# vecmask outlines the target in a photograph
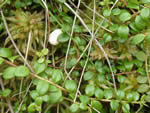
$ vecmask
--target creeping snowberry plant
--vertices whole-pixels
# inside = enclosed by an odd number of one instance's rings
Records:
[[[146,113],[150,110],[149,106],[150,100],[150,45],[150,0],[46,0],[2,0],[0,3],[0,82],[0,112],[3,113]]]

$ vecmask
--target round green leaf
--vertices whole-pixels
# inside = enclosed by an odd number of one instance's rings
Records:
[[[147,77],[145,76],[138,76],[136,79],[138,83],[146,83],[147,81]]]
[[[130,103],[133,99],[133,97],[132,93],[128,93],[126,97],[126,98]]]
[[[135,20],[135,24],[137,28],[141,30],[145,28],[146,24],[146,23],[142,18],[141,16],[136,16]]]
[[[42,95],[42,99],[44,102],[48,102],[49,100],[49,95],[47,94],[43,96]]]
[[[140,93],[144,93],[148,91],[149,87],[147,84],[143,84],[139,86],[138,91]]]
[[[30,91],[29,95],[30,93],[30,97],[32,97],[32,99],[36,99],[39,95],[39,93],[35,90],[31,91]]]
[[[143,19],[148,19],[150,14],[150,9],[148,8],[144,8],[142,9],[140,14]]]
[[[139,52],[135,52],[135,57],[140,61],[145,61],[145,56],[146,56],[144,52],[142,51],[137,51]]]
[[[121,75],[118,75],[117,78],[118,82],[123,83],[125,81],[125,77]]]
[[[104,96],[104,91],[102,89],[98,88],[96,88],[95,91],[95,97],[99,98],[97,99],[102,99]]]
[[[11,90],[7,88],[8,89],[4,89],[1,94],[3,97],[8,97],[10,95],[11,91]]]
[[[83,110],[87,110],[88,108],[87,104],[83,103],[80,103],[80,109]]]
[[[103,11],[103,15],[106,17],[110,16],[111,12],[111,10],[110,9],[106,9]]]
[[[119,8],[115,8],[112,10],[112,14],[115,15],[119,15],[121,11]]]
[[[35,97],[35,102],[37,105],[41,105],[43,101],[43,98],[41,97],[37,97],[36,99]]]
[[[98,110],[99,111],[101,111],[103,107],[101,103],[98,101],[94,100],[91,102],[91,106]]]
[[[36,110],[36,106],[38,106],[34,103],[31,103],[28,107],[28,112],[35,112]]]
[[[65,83],[65,88],[70,92],[75,92],[77,88],[77,85],[75,81],[73,80],[66,80]]]
[[[106,33],[105,33],[103,37],[104,42],[107,43],[111,41],[112,40],[112,36],[110,34]]]
[[[79,109],[79,105],[77,104],[72,104],[69,109],[70,109],[71,112],[74,113],[78,111]]]
[[[117,90],[117,94],[116,94],[118,99],[121,100],[125,97],[125,92],[122,90]]]
[[[120,14],[119,19],[123,22],[127,21],[131,19],[131,14],[130,13],[125,11],[126,12],[123,12]]]
[[[118,34],[120,38],[121,43],[122,42],[126,41],[127,37],[128,39],[129,30],[128,26],[124,25],[121,25],[118,29]]]
[[[89,104],[90,100],[88,96],[82,95],[80,95],[80,98],[79,96],[81,103],[88,104]]]
[[[122,107],[123,113],[130,113],[130,105],[125,103],[122,105]]]
[[[53,104],[60,102],[62,98],[62,91],[54,86],[50,86],[49,90],[50,88],[49,101],[52,105]]]
[[[69,36],[67,33],[63,33],[58,36],[58,41],[63,43],[68,41],[70,37]]]
[[[117,101],[113,100],[111,100],[110,105],[112,110],[114,111],[118,109],[119,107],[119,103]]]
[[[0,48],[0,56],[3,57],[8,58],[12,56],[12,53],[9,48]]]
[[[133,98],[134,102],[135,101],[139,100],[140,96],[138,92],[132,92]]]
[[[51,77],[53,73],[53,69],[49,67],[47,69],[46,67],[45,73],[49,76]]]
[[[95,88],[95,86],[91,84],[88,84],[85,89],[85,91],[86,95],[91,96],[95,95],[94,94]]]
[[[140,43],[144,40],[145,35],[143,34],[138,34],[132,37],[130,38],[132,38],[131,43],[131,44],[136,45]]]
[[[41,95],[45,94],[48,90],[49,88],[49,83],[42,80],[40,80],[37,85],[36,88],[37,92]]]
[[[29,69],[27,67],[23,66],[18,66],[15,71],[15,76],[18,77],[25,77],[29,75],[30,73]]]
[[[88,80],[92,79],[93,75],[94,77],[94,72],[90,71],[86,71],[88,72],[85,72],[84,77],[83,76],[84,80]]]
[[[44,50],[43,48],[41,52],[43,55],[47,55],[49,51],[46,47]]]
[[[111,89],[105,89],[104,92],[104,97],[107,99],[111,99],[113,95],[113,93]]]
[[[14,77],[15,75],[16,68],[14,67],[8,67],[8,68],[4,70],[3,74],[3,78],[6,79],[10,79]]]
[[[61,81],[63,76],[63,72],[61,70],[55,69],[54,68],[52,75],[52,81],[56,83],[57,83]]]
[[[41,63],[35,62],[34,65],[34,70],[36,74],[38,74],[42,72],[46,69],[46,66],[45,62]]]

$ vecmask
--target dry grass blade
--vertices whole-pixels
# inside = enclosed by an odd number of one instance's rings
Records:
[[[96,40],[98,39],[94,39],[99,47],[102,51],[103,52],[106,59],[108,63],[110,70],[112,74],[113,81],[115,93],[117,90],[114,74],[111,66],[111,64],[107,55],[100,43]],[[92,37],[93,37],[93,35],[87,26],[84,22],[82,18],[76,13],[75,12],[70,6],[69,4],[65,3],[66,6],[76,15],[77,15],[78,18],[83,25]]]

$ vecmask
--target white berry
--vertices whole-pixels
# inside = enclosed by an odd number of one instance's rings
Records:
[[[58,39],[59,35],[63,32],[62,31],[61,29],[58,29],[54,30],[54,31],[50,33],[49,38],[49,43],[53,45],[57,45],[59,43],[57,39]]]

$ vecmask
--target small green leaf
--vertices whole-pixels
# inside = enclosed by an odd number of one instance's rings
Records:
[[[3,74],[3,78],[6,79],[10,79],[14,77],[15,75],[16,68],[14,67],[8,67],[8,68],[4,70]]]
[[[149,18],[150,13],[150,9],[148,8],[144,8],[141,10],[141,14],[140,14],[143,19],[145,20]]]
[[[79,105],[77,104],[72,104],[69,109],[70,109],[71,112],[74,113],[78,111],[79,109]]]
[[[83,76],[84,80],[88,80],[92,79],[92,78],[95,74],[95,73],[91,71],[87,71],[86,73],[85,71],[84,78]]]
[[[63,43],[68,41],[70,37],[69,36],[67,33],[63,33],[59,35],[58,40],[58,41]]]
[[[136,79],[138,83],[146,83],[147,81],[147,77],[145,76],[138,76]]]
[[[121,25],[118,29],[118,34],[120,38],[120,41],[123,42],[127,40],[129,34],[129,30],[128,26],[125,25]]]
[[[130,105],[125,103],[122,105],[122,109],[124,113],[130,113]]]
[[[135,57],[140,61],[145,61],[145,56],[146,56],[144,52],[142,51],[138,51],[136,52],[135,53]]]
[[[80,95],[80,98],[79,96],[81,103],[88,104],[89,104],[90,100],[88,96],[82,95]]]
[[[35,90],[31,90],[33,91],[29,91],[31,92],[29,93],[32,98],[32,99],[36,99],[39,95],[39,93]]]
[[[141,16],[136,16],[135,20],[135,24],[137,28],[141,30],[145,28],[146,24],[146,23],[142,18]]]
[[[126,12],[122,12],[119,17],[119,19],[123,22],[127,21],[131,19],[131,14],[129,12],[125,11]]]
[[[61,70],[55,69],[54,68],[52,75],[52,81],[56,83],[57,83],[61,81],[63,76],[63,72]]]
[[[132,38],[131,43],[131,44],[136,45],[140,43],[144,40],[145,35],[143,34],[138,34],[132,37],[130,38]]]
[[[49,87],[49,83],[42,80],[40,80],[37,85],[36,88],[37,92],[41,95],[43,95],[48,91]]]
[[[46,69],[46,66],[45,62],[41,63],[35,62],[34,65],[34,70],[36,74],[38,74],[42,72]]]
[[[6,90],[5,88],[2,92],[2,96],[4,97],[8,97],[10,95],[11,91],[11,90],[7,88]]]
[[[104,96],[104,91],[102,89],[98,88],[96,88],[95,91],[95,97],[99,98],[97,99],[102,99]]]
[[[70,92],[75,92],[77,88],[77,85],[75,81],[73,80],[66,80],[65,83],[65,88]]]
[[[53,73],[53,69],[49,67],[47,69],[46,67],[45,73],[49,76],[51,77]]]
[[[44,102],[48,102],[49,100],[49,95],[44,95],[43,97],[42,95],[42,99]]]
[[[12,56],[12,53],[9,48],[0,48],[0,57],[3,57],[8,58]]]
[[[35,102],[37,105],[41,105],[43,101],[43,98],[41,97],[37,97],[36,99],[35,97]]]
[[[118,82],[123,83],[125,81],[125,77],[121,75],[118,75],[117,78]]]
[[[143,84],[139,86],[138,91],[140,93],[144,93],[148,91],[149,87],[147,84]]]
[[[105,89],[104,92],[104,97],[107,99],[111,99],[113,95],[113,93],[111,89]]]
[[[112,40],[112,36],[110,34],[106,33],[105,33],[103,37],[104,42],[107,43],[111,41]]]
[[[133,97],[132,93],[128,93],[126,97],[126,98],[129,102],[133,101]]]
[[[133,67],[134,64],[133,61],[128,61],[128,60],[124,62],[124,65],[127,70],[127,71],[131,71]]]
[[[49,101],[52,105],[53,104],[60,102],[62,99],[62,91],[54,86],[51,85],[49,89],[50,89],[49,97]]]
[[[24,77],[28,76],[30,72],[28,68],[24,66],[20,66],[16,68],[15,72],[15,76],[18,77]]]
[[[94,100],[91,102],[91,106],[98,110],[99,111],[101,111],[103,107],[101,103],[98,101]]]
[[[119,8],[115,8],[112,10],[112,14],[115,15],[119,15],[121,11]]]
[[[141,95],[137,92],[132,92],[133,98],[134,102],[135,101],[139,100],[140,96]]]
[[[110,105],[112,110],[114,111],[118,109],[119,107],[119,103],[117,101],[113,100],[111,100]]]
[[[117,94],[116,94],[118,99],[121,100],[125,97],[125,92],[122,90],[117,90]]]
[[[28,107],[27,110],[28,108],[28,112],[35,112],[36,110],[37,105],[35,103],[31,103]]]
[[[43,48],[41,52],[43,55],[47,55],[49,51],[46,47],[44,50]]]
[[[111,14],[111,10],[110,9],[106,9],[103,11],[103,15],[106,17],[110,16]]]
[[[87,110],[88,108],[87,104],[83,103],[80,103],[80,106],[79,106],[81,110]]]
[[[93,96],[95,91],[95,86],[91,84],[88,84],[85,89],[85,91],[86,95],[91,96]]]
[[[8,58],[11,62],[14,62],[15,59],[19,57],[19,55],[15,55],[17,56],[12,56]]]

